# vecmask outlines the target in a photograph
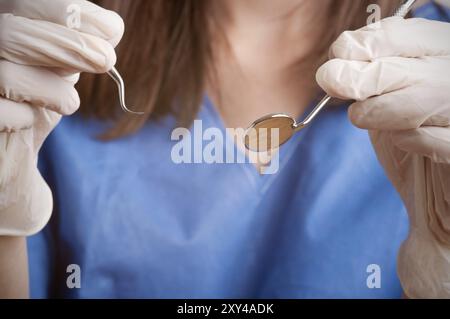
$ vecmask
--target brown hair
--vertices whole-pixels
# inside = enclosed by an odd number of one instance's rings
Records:
[[[131,108],[146,111],[146,116],[135,116],[122,113],[118,105],[115,84],[106,76],[97,76],[84,74],[78,86],[82,102],[80,110],[83,115],[100,119],[112,119],[114,124],[102,137],[106,139],[110,139],[134,133],[150,119],[158,119],[170,114],[174,115],[180,126],[189,126],[198,112],[204,92],[204,85],[211,66],[212,57],[208,15],[208,0],[97,0],[93,2],[101,6],[119,13],[125,21],[126,31],[123,39],[117,49],[118,60],[117,67],[124,78],[127,89],[127,103]],[[329,23],[334,27],[329,28],[323,40],[323,52],[341,32],[358,28],[364,25],[367,17],[366,9],[371,2],[380,4],[383,16],[388,16],[401,1],[388,0],[332,0]],[[319,62],[323,62],[326,57],[322,54]]]

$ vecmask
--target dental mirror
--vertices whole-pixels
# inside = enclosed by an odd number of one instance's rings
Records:
[[[287,142],[295,133],[300,131],[310,124],[314,119],[326,105],[332,97],[327,95],[321,100],[310,114],[301,122],[297,123],[295,119],[285,114],[274,114],[263,117],[253,123],[247,130],[244,137],[244,143],[246,148],[251,151],[258,152],[265,152],[276,149]]]
[[[310,114],[301,122],[297,123],[295,119],[285,114],[272,114],[259,119],[252,124],[247,130],[244,137],[244,143],[246,148],[251,151],[258,152],[265,152],[277,149],[284,144],[296,133],[307,127],[327,104],[332,98],[327,94],[316,106]],[[405,17],[411,9],[416,0],[404,0],[399,8],[394,12],[393,16]]]

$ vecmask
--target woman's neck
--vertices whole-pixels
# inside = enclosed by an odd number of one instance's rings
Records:
[[[213,47],[214,75],[208,86],[208,91],[218,108],[227,126],[232,127],[246,127],[257,118],[268,113],[281,112],[297,117],[301,114],[317,91],[314,76],[317,61],[311,58],[324,30],[330,0],[311,1],[303,0],[285,0],[281,1],[263,0],[225,0],[212,2],[213,32]]]

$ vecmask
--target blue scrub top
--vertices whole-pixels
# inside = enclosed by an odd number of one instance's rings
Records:
[[[347,117],[347,107],[328,107],[312,125],[297,135],[280,150],[278,174],[260,176],[252,164],[175,164],[171,159],[172,148],[177,142],[170,139],[174,123],[172,118],[149,123],[135,135],[105,143],[95,137],[107,128],[107,123],[91,120],[87,121],[75,116],[65,118],[49,137],[40,153],[40,168],[54,193],[55,211],[50,223],[43,231],[29,239],[31,297],[107,298],[114,297],[175,298],[395,298],[401,296],[401,288],[396,273],[396,257],[400,244],[407,234],[408,223],[405,208],[377,160],[366,131],[353,127]],[[212,103],[206,97],[197,119],[202,119],[203,129],[214,127],[226,131]],[[66,282],[70,263],[81,267],[81,288],[68,289]],[[428,4],[415,13],[431,18],[443,17],[441,9]],[[379,265],[380,287],[369,288],[367,282],[374,278],[372,264]],[[225,144],[223,152],[238,151],[232,142]]]

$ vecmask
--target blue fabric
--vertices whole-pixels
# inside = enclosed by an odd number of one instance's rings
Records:
[[[29,240],[31,291],[34,298],[55,297],[83,298],[94,297],[206,298],[395,298],[401,296],[401,289],[396,273],[396,255],[400,244],[407,234],[407,217],[403,204],[379,165],[366,132],[356,128],[348,122],[345,106],[331,107],[311,126],[296,136],[280,150],[280,171],[274,175],[259,175],[252,164],[176,164],[171,161],[173,119],[149,123],[136,135],[105,143],[94,138],[108,126],[94,120],[86,121],[76,116],[64,118],[46,142],[40,154],[40,167],[54,194],[55,211],[50,224],[41,232]],[[198,116],[203,122],[203,128],[217,127],[224,131],[224,127],[210,100],[206,99]],[[77,263],[81,268],[82,289],[68,289],[66,285],[66,266]],[[367,288],[367,267],[375,263],[381,268],[381,289]],[[225,149],[237,151],[232,143],[227,143]]]

